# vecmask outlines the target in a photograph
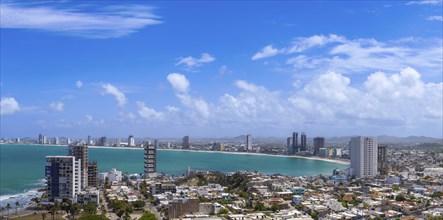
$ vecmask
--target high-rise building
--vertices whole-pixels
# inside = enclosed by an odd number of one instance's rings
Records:
[[[381,175],[385,175],[388,173],[387,158],[387,145],[382,144],[378,144],[378,154],[377,160],[378,166],[378,170]]]
[[[297,132],[293,132],[292,137],[292,151],[294,155],[297,151],[298,153],[298,134]]]
[[[324,148],[325,146],[325,138],[323,137],[316,137],[313,139],[314,145],[314,153],[313,151],[314,156],[319,156],[320,148]]]
[[[58,137],[54,137],[54,143],[55,145],[59,145],[60,143],[60,142]]]
[[[47,144],[47,137],[41,134],[39,134],[39,144]]]
[[[122,139],[118,138],[116,140],[116,147],[120,147],[121,145],[121,140]]]
[[[77,193],[81,191],[81,174],[80,165],[81,161],[72,156],[47,156],[46,158],[45,175],[47,183],[47,194],[50,201],[54,201],[56,199],[73,199]]]
[[[182,146],[183,149],[190,149],[189,136],[184,136],[182,140],[183,141]]]
[[[369,137],[363,137],[359,136],[351,138],[350,145],[351,166],[354,175],[358,178],[372,178],[377,176],[377,169],[378,165],[377,160],[378,155],[377,140],[373,138]]]
[[[107,139],[104,135],[102,138],[101,136],[98,140],[96,145],[99,146],[107,146]]]
[[[92,142],[91,137],[92,136],[88,135],[87,142],[88,145],[92,145]]]
[[[291,141],[291,137],[288,137],[287,140],[287,153],[288,155],[292,155],[293,154]]]
[[[81,180],[81,190],[85,189],[88,185],[88,145],[71,145],[69,146],[68,147],[68,156],[74,156],[76,160],[80,160]]]
[[[252,135],[250,134],[249,133],[246,137],[246,149],[248,152],[252,151]]]
[[[131,147],[135,147],[135,140],[133,135],[130,135],[128,138],[128,146]]]
[[[67,138],[67,145],[70,145],[72,142],[73,141],[69,138]]]
[[[154,145],[147,143],[145,144],[144,149],[144,173],[145,177],[151,177],[156,175],[156,150],[157,148],[158,142],[156,139]]]
[[[87,164],[88,178],[88,186],[91,187],[97,187],[99,186],[98,173],[98,167],[97,162],[91,162]]]
[[[305,133],[303,132],[302,131],[301,136],[300,151],[306,151],[307,149],[307,137]]]

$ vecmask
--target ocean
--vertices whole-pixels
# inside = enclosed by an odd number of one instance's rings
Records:
[[[159,150],[157,154],[157,160],[158,172],[162,172],[169,175],[180,175],[185,173],[188,168],[199,170],[219,171],[223,172],[246,171],[258,171],[267,174],[273,174],[278,173],[291,176],[307,176],[323,174],[331,174],[333,169],[337,168],[342,169],[347,167],[347,165],[325,161],[311,160],[300,158],[276,157],[258,155],[214,153],[210,152]],[[67,155],[67,146],[33,145],[12,145],[2,144],[0,147],[0,206],[4,206],[8,203],[13,204],[18,200],[24,203],[37,194],[36,189],[44,186],[44,176],[45,156]],[[97,161],[100,172],[108,171],[113,168],[129,173],[143,173],[143,149],[120,149],[98,148],[89,148],[89,161]]]

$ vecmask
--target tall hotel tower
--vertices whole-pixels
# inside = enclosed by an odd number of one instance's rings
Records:
[[[251,152],[252,150],[252,135],[250,134],[249,133],[246,137],[246,151]]]
[[[154,140],[154,145],[147,143],[145,144],[144,151],[144,172],[145,178],[150,177],[155,177],[156,175],[156,152],[158,145],[158,140]]]
[[[378,151],[377,140],[373,138],[369,137],[363,137],[359,136],[357,137],[353,137],[350,142],[351,167],[353,169],[354,175],[358,178],[372,178],[377,176],[378,164],[377,162],[378,158]]]
[[[292,148],[293,148],[292,152],[294,155],[297,151],[298,153],[298,134],[297,132],[293,132],[292,137]]]
[[[81,161],[72,156],[46,156],[45,176],[47,181],[47,189],[48,197],[50,201],[54,201],[56,199],[73,199],[77,193],[81,191],[81,174],[80,165]]]
[[[68,146],[68,156],[72,156],[75,157],[75,160],[80,161],[81,175],[81,189],[84,190],[88,185],[88,145],[72,145]]]

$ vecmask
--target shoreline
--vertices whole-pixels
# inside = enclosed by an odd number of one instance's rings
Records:
[[[194,150],[174,149],[158,149],[156,150],[173,151],[189,152],[214,153],[226,154],[241,155],[262,156],[276,157],[289,158],[297,158],[311,160],[316,160],[334,163],[337,163],[345,165],[349,165],[351,163],[350,162],[343,160],[338,160],[329,158],[313,157],[308,157],[297,155],[288,155],[268,154],[261,153],[247,152],[242,152],[222,151],[216,151],[198,150]]]
[[[350,161],[335,159],[331,158],[315,157],[313,156],[309,157],[297,155],[288,155],[270,154],[250,152],[243,152],[223,151],[219,151],[197,150],[174,149],[173,149],[158,149],[156,150],[163,151],[161,150],[168,151],[180,151],[182,152],[213,153],[227,154],[240,155],[265,156],[275,157],[292,158],[297,158],[311,160],[315,160],[328,162],[341,164],[344,165],[350,165]],[[103,148],[104,149],[108,149],[129,150],[143,150],[143,148],[137,147],[120,147],[98,146],[88,146],[88,148],[97,149]],[[48,146],[58,147],[57,146],[63,147],[67,147],[67,145],[49,145],[35,144],[10,144],[13,145],[27,145]]]

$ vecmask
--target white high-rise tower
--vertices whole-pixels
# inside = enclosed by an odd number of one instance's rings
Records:
[[[357,137],[353,137],[350,142],[351,167],[353,170],[353,174],[358,178],[369,178],[376,177],[378,172],[377,168],[378,166],[377,161],[378,151],[377,144],[377,140],[373,138],[369,137],[363,137],[359,136]]]

